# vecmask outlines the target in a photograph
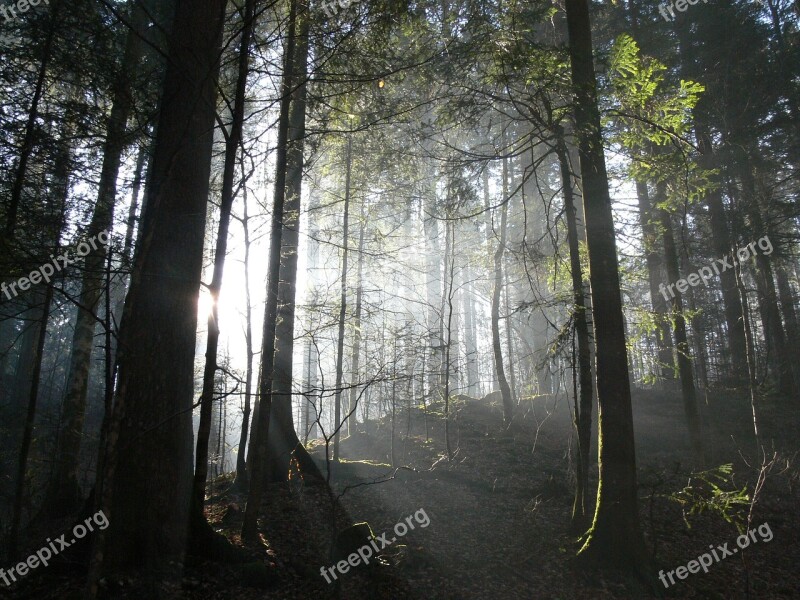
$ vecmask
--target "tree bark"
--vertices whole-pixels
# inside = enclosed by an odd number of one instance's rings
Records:
[[[590,560],[637,571],[641,569],[645,554],[638,514],[636,464],[631,400],[615,234],[604,154],[593,62],[590,20],[587,0],[566,0],[570,58],[575,98],[575,118],[578,135],[586,230],[590,267],[590,277],[596,345],[599,436],[600,479],[594,521],[580,554]]]
[[[214,125],[216,80],[226,0],[189,0],[179,3],[170,40],[170,51],[143,223],[142,244],[137,257],[120,333],[118,383],[106,450],[99,505],[111,521],[110,527],[95,538],[95,550],[90,571],[88,596],[96,595],[100,572],[136,568],[159,580],[179,577],[184,558],[192,484],[192,411],[198,291],[200,284]]]
[[[254,542],[258,537],[257,519],[261,506],[265,484],[265,471],[267,467],[268,439],[271,410],[277,321],[280,286],[280,270],[285,210],[289,122],[292,91],[294,87],[294,57],[297,29],[298,0],[290,1],[286,48],[284,54],[284,68],[278,129],[273,209],[272,213],[267,292],[262,342],[261,369],[259,380],[259,399],[253,437],[253,457],[249,485],[249,493],[242,530],[242,538]]]
[[[297,460],[301,473],[321,481],[323,477],[297,436],[292,413],[292,397],[295,311],[301,201],[304,163],[304,148],[306,109],[306,85],[310,20],[306,2],[300,2],[298,9],[299,32],[295,47],[293,72],[297,84],[292,91],[288,135],[286,196],[278,307],[278,321],[276,327],[276,344],[272,391],[273,395],[271,425],[268,441],[269,445],[268,464],[269,480],[279,482],[288,480],[290,460],[293,454]]]

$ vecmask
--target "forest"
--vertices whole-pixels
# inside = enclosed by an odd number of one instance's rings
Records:
[[[587,599],[660,598],[749,599],[800,598],[799,552],[793,534],[800,522],[800,2],[785,0],[0,0],[0,598],[61,599]]]

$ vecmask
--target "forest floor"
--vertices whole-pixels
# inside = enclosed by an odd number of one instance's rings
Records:
[[[264,504],[263,547],[251,549],[255,561],[268,566],[254,569],[203,562],[190,562],[181,588],[167,597],[210,600],[219,598],[342,599],[608,599],[653,597],[647,586],[607,574],[585,573],[573,564],[578,541],[567,533],[572,503],[575,444],[568,401],[539,396],[521,404],[512,427],[504,429],[500,404],[463,398],[450,406],[452,461],[445,457],[443,406],[397,412],[393,469],[390,419],[368,423],[359,433],[342,440],[342,457],[331,495],[325,486],[307,485],[296,476],[289,484],[271,486]],[[738,530],[721,515],[746,517],[749,505],[732,503],[737,489],[752,489],[758,470],[749,399],[736,393],[716,394],[714,399],[703,399],[707,441],[714,455],[710,465],[734,464],[732,474],[705,477],[717,484],[716,491],[692,477],[680,395],[639,390],[634,397],[641,523],[656,569],[672,570],[725,543],[735,549]],[[665,589],[656,577],[654,589],[666,598],[800,598],[799,552],[793,532],[800,531],[800,472],[798,465],[798,411],[774,400],[758,403],[759,431],[764,445],[780,457],[769,473],[752,516],[751,528],[763,527],[750,546]],[[340,496],[336,517],[338,528],[366,520],[375,533],[395,537],[394,526],[416,514],[429,518],[414,521],[416,528],[383,551],[383,564],[354,570],[329,585],[319,571],[333,563],[330,557],[332,496]],[[229,479],[216,482],[215,496],[207,511],[211,524],[237,544],[245,498],[231,492]],[[17,598],[80,598],[81,582],[71,574],[42,571],[14,593]],[[104,595],[110,598],[142,597],[117,584]],[[699,514],[688,515],[691,505],[706,508]],[[311,453],[323,460],[324,446]],[[597,479],[596,465],[591,474],[593,487]],[[695,498],[683,507],[677,500]]]

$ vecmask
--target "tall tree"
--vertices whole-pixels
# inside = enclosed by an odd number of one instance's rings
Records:
[[[341,430],[343,426],[342,417],[342,398],[345,322],[347,307],[347,281],[348,259],[349,213],[351,189],[352,155],[352,132],[348,137],[346,146],[345,167],[345,187],[342,234],[342,252],[340,282],[340,299],[338,324],[335,395],[334,440],[334,459],[339,462]]]
[[[290,458],[294,456],[297,460],[301,473],[319,481],[323,477],[298,438],[292,415],[294,370],[294,339],[301,201],[303,186],[307,84],[308,70],[310,17],[307,1],[299,0],[298,9],[298,34],[293,57],[294,65],[293,72],[296,83],[292,88],[289,119],[285,211],[281,262],[272,395],[272,415],[270,421],[268,465],[270,478],[275,481],[284,481],[288,480]]]
[[[218,303],[223,280],[227,249],[231,211],[234,198],[234,179],[237,162],[237,154],[241,143],[249,66],[250,45],[255,23],[256,0],[246,0],[238,56],[238,69],[232,110],[230,131],[225,133],[225,155],[218,230],[216,240],[212,280],[209,289],[211,297],[211,311],[208,317],[206,356],[200,405],[200,415],[195,456],[195,471],[193,489],[193,508],[202,514],[208,470],[209,442],[216,377],[218,370],[218,350],[220,334]]]
[[[179,2],[169,43],[169,55],[143,221],[142,245],[138,252],[120,331],[118,384],[107,445],[100,504],[112,525],[96,539],[88,595],[95,595],[101,567],[111,570],[137,567],[149,573],[164,572],[170,575],[183,564],[192,486],[192,419],[195,341],[212,150],[217,76],[226,0],[184,0]]]
[[[249,494],[242,529],[242,537],[251,541],[257,539],[258,533],[257,521],[263,496],[267,464],[268,442],[274,373],[276,334],[280,285],[280,271],[286,200],[287,163],[291,93],[295,85],[294,71],[297,28],[298,0],[290,0],[287,36],[284,53],[283,70],[277,137],[276,172],[270,234],[270,244],[266,301],[262,338],[261,371],[259,378],[259,398],[255,416],[251,448],[252,458],[249,476]]]
[[[491,314],[492,345],[496,372],[502,397],[504,417],[504,421],[507,427],[512,422],[514,404],[503,364],[503,358],[499,324],[500,303],[503,284],[503,265],[507,238],[508,204],[509,200],[508,191],[508,159],[504,157],[502,176],[502,202],[499,227],[500,227],[498,244],[494,254],[494,285],[492,295]]]
[[[89,377],[99,303],[104,286],[105,264],[109,247],[101,243],[87,255],[82,277],[77,316],[72,341],[69,370],[55,468],[45,503],[45,509],[51,516],[62,516],[72,513],[79,507],[81,495],[77,479],[85,418]],[[93,238],[112,228],[117,191],[117,184],[123,153],[130,140],[126,129],[133,101],[132,87],[143,52],[143,37],[147,24],[146,10],[140,4],[130,3],[131,28],[128,33],[122,62],[114,85],[112,105],[108,120],[103,148],[103,161],[94,211],[86,233]]]
[[[575,99],[575,120],[577,132],[583,194],[596,346],[599,437],[599,466],[600,478],[594,520],[579,554],[590,560],[612,564],[623,568],[636,569],[642,567],[644,543],[638,516],[636,464],[630,386],[615,234],[604,154],[593,59],[591,27],[587,0],[565,0],[572,79]]]
[[[561,174],[568,239],[573,299],[572,317],[574,330],[577,341],[577,362],[580,397],[576,398],[575,421],[578,437],[578,456],[575,495],[572,512],[572,528],[576,531],[585,530],[589,523],[589,477],[593,391],[589,334],[582,268],[580,258],[580,241],[578,237],[577,218],[569,159],[563,128],[558,125],[557,132],[556,149]]]
[[[702,465],[704,458],[704,446],[701,422],[697,404],[691,353],[688,338],[681,290],[676,288],[672,301],[672,317],[674,324],[675,345],[677,352],[677,362],[685,414],[687,422],[690,440],[695,457]],[[673,232],[671,214],[664,208],[657,208],[664,247],[664,261],[669,279],[676,282],[680,281],[680,274],[677,250]],[[657,199],[662,205],[665,201],[666,189],[666,182],[658,182],[657,187]]]

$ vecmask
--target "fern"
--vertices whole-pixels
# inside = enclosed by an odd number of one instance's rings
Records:
[[[715,513],[719,515],[727,522],[736,526],[737,530],[741,533],[746,529],[746,514],[750,501],[750,497],[745,486],[740,489],[736,486],[733,480],[733,465],[728,463],[709,470],[693,473],[685,487],[666,497],[680,504],[686,528],[691,528],[688,517],[705,513]]]

